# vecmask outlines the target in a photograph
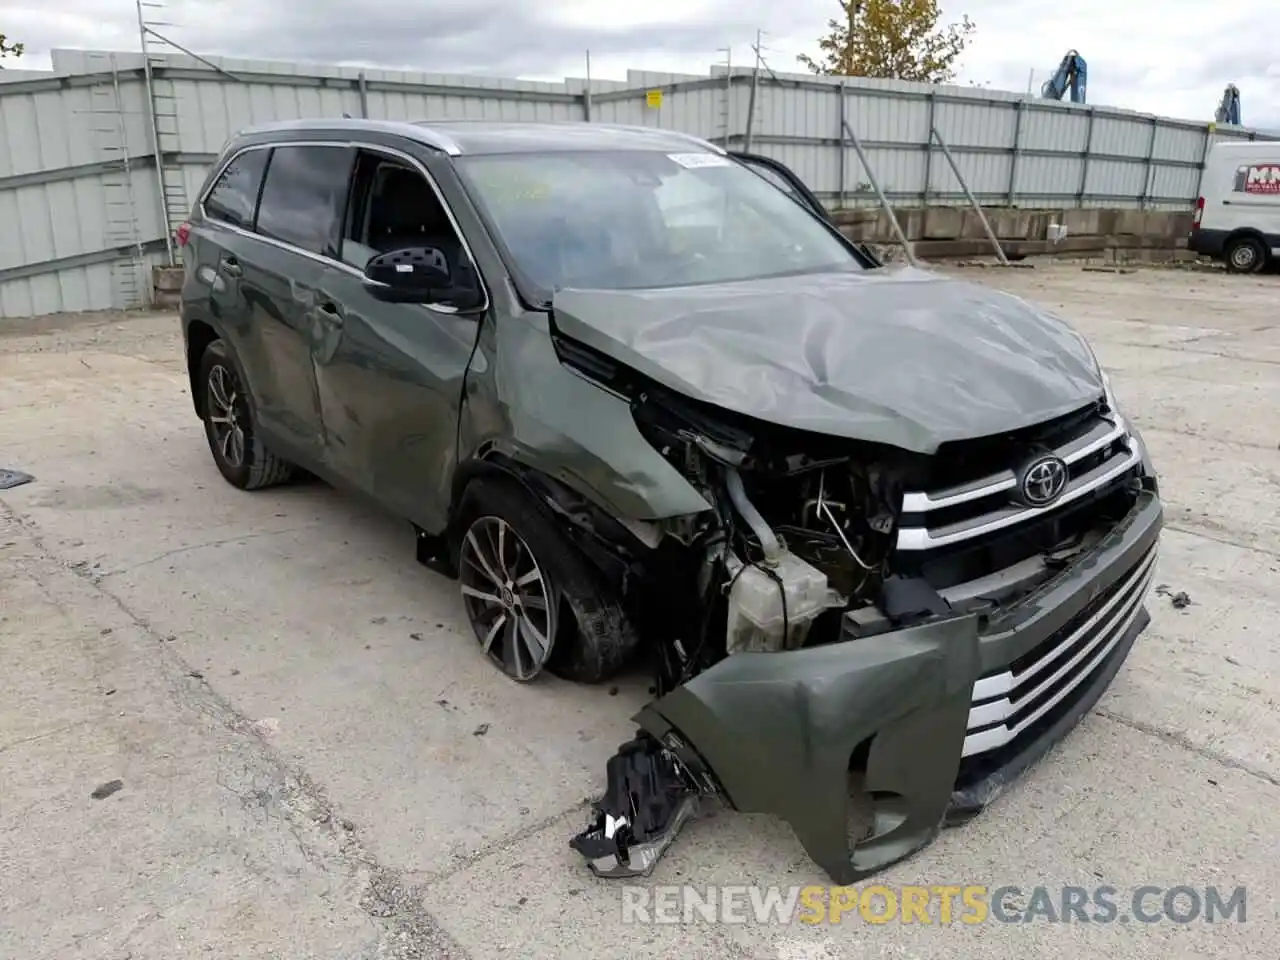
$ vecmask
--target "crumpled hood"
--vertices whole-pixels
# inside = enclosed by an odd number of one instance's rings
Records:
[[[928,455],[946,441],[993,435],[1045,421],[1101,398],[1105,389],[1090,347],[1067,323],[1012,295],[919,269],[890,267],[862,272],[798,276],[694,287],[636,291],[560,290],[553,299],[554,324],[560,333],[609,356],[677,392],[755,418],[807,431],[877,442]]]

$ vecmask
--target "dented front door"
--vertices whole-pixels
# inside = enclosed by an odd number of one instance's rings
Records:
[[[642,710],[634,719],[649,733],[670,747],[696,776],[706,773],[726,800],[740,812],[774,814],[790,824],[809,856],[838,883],[851,883],[913,853],[931,841],[941,830],[958,772],[973,686],[979,670],[977,619],[971,614],[876,636],[785,653],[734,654]],[[860,789],[873,812],[869,832],[850,846],[850,761],[864,744],[869,745]]]
[[[454,470],[459,411],[463,400],[463,387],[480,319],[409,304],[391,304],[379,301],[366,291],[360,275],[333,265],[326,271],[320,287],[323,300],[341,310],[341,317],[322,324],[327,332],[316,341],[315,374],[326,435],[329,468],[394,512],[433,532],[443,527],[448,507],[449,486]]]
[[[457,452],[458,425],[465,380],[481,320],[479,314],[465,315],[443,306],[391,303],[375,298],[366,287],[363,268],[373,254],[414,247],[432,247],[452,252],[451,269],[460,270],[461,246],[447,208],[421,166],[398,149],[363,143],[358,150],[352,178],[352,200],[338,260],[327,267],[320,281],[320,310],[315,314],[314,369],[326,440],[326,456],[330,469],[398,515],[435,534],[446,523]]]

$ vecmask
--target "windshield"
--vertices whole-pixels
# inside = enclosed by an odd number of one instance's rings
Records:
[[[639,151],[486,155],[459,158],[456,167],[515,261],[516,268],[545,293],[568,287],[617,290],[718,283],[791,274],[863,269],[859,261],[830,229],[775,186],[730,158],[709,152],[680,154]]]

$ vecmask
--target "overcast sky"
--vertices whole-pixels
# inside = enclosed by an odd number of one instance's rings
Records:
[[[157,28],[198,52],[242,57],[346,63],[405,69],[556,80],[584,74],[584,51],[590,48],[593,76],[623,79],[628,68],[705,73],[731,47],[734,64],[748,64],[755,30],[764,30],[767,61],[775,71],[798,71],[795,54],[814,51],[827,19],[840,11],[836,0],[486,0],[300,0],[272,4],[257,0],[155,0],[147,15],[174,24]],[[1033,70],[1036,90],[1070,47],[1079,50],[1089,65],[1089,103],[1209,121],[1226,83],[1240,87],[1245,124],[1280,129],[1280,0],[1239,0],[1219,8],[1203,0],[943,0],[944,20],[968,14],[979,29],[964,56],[960,81],[1025,92]],[[21,67],[47,69],[49,48],[137,49],[134,0],[6,0],[0,13],[0,30],[28,46]]]

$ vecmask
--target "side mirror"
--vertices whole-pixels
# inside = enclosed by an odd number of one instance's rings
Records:
[[[438,249],[431,247],[412,247],[387,252],[374,256],[367,262],[364,272],[366,290],[377,300],[392,303],[449,305],[458,310],[474,309],[484,301],[478,283],[458,286],[451,277],[447,261]]]

